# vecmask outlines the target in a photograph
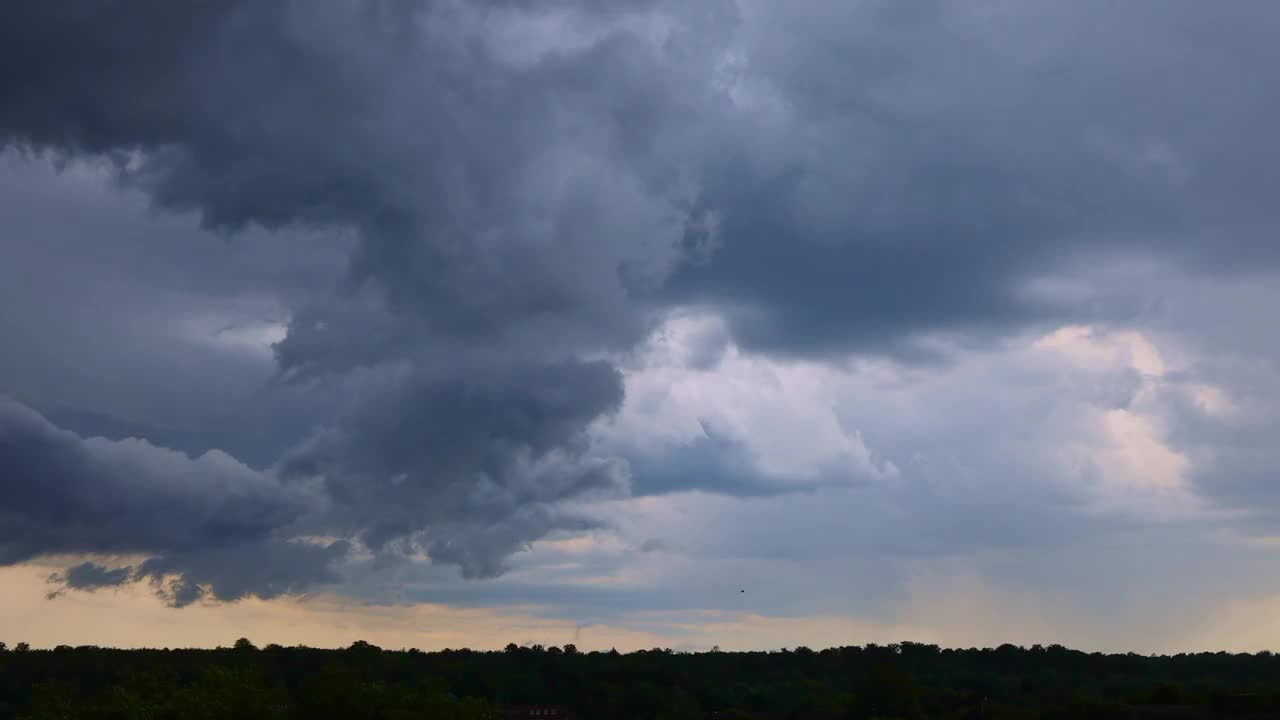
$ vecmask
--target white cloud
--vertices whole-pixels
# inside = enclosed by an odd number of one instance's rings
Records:
[[[1201,359],[1185,345],[1135,329],[1069,326],[983,351],[957,351],[946,365],[909,368],[884,359],[840,365],[783,361],[745,353],[722,337],[716,317],[692,312],[673,317],[626,369],[627,401],[616,422],[596,428],[598,444],[641,455],[698,439],[709,427],[734,439],[728,450],[746,456],[746,471],[797,482],[840,467],[847,482],[780,496],[734,497],[732,487],[617,500],[590,507],[616,534],[607,540],[540,543],[520,560],[531,583],[554,564],[556,583],[608,586],[633,595],[615,601],[642,604],[663,592],[687,608],[715,608],[734,584],[754,585],[753,611],[829,614],[842,609],[858,617],[887,618],[885,604],[929,597],[913,572],[957,563],[990,592],[1052,597],[1088,586],[1093,593],[1119,592],[1143,573],[1120,569],[1133,562],[1161,568],[1179,553],[1203,554],[1188,563],[1214,562],[1230,573],[1229,551],[1214,538],[1236,518],[1193,484],[1198,456],[1176,443],[1169,428],[1189,397],[1211,417],[1231,406],[1229,391],[1193,374]],[[1085,626],[1083,610],[1045,605],[1025,600],[1027,622],[1051,637],[1075,637],[1060,628]],[[694,361],[708,342],[727,343],[714,366]],[[1028,571],[1029,562],[1065,562],[1061,578]],[[1158,529],[1178,542],[1137,542]],[[993,619],[980,633],[947,637],[988,637],[997,630]],[[638,548],[657,540],[664,552],[642,553]],[[1133,631],[1134,642],[1151,643],[1154,635]],[[917,608],[917,620],[942,611]],[[1125,589],[1154,601],[1157,594]],[[1093,557],[1105,546],[1110,559]],[[1189,603],[1200,591],[1184,591]]]
[[[599,443],[644,454],[714,436],[730,439],[757,473],[782,483],[802,484],[837,473],[847,482],[891,479],[905,474],[950,474],[945,483],[963,486],[966,475],[982,485],[1013,483],[1050,488],[1108,505],[1129,503],[1132,511],[1151,509],[1152,492],[1164,502],[1187,502],[1186,480],[1190,459],[1167,443],[1165,427],[1170,394],[1187,392],[1182,383],[1165,380],[1169,372],[1184,372],[1189,361],[1139,331],[1067,326],[1039,337],[1023,338],[991,351],[957,353],[949,365],[912,369],[887,361],[863,361],[845,367],[747,354],[726,339],[718,317],[688,312],[671,317],[626,371],[627,401],[617,418],[596,428]],[[1226,390],[1197,382],[1189,392],[1211,412],[1225,412],[1230,403]],[[721,344],[714,369],[694,362],[710,345]],[[1170,354],[1179,362],[1170,368]]]
[[[857,428],[846,428],[837,414],[832,390],[847,380],[840,370],[815,362],[785,362],[747,354],[729,342],[721,320],[709,314],[678,313],[659,329],[626,373],[626,402],[619,416],[597,428],[597,436],[604,444],[626,446],[642,453],[666,445],[686,443],[712,435],[740,443],[757,471],[782,483],[808,483],[833,473],[852,479],[893,478],[898,468],[874,456]],[[712,352],[719,354],[715,368],[702,367],[703,357]]]

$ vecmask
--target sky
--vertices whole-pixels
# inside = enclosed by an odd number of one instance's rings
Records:
[[[1280,6],[1269,0],[972,0],[703,0],[341,0],[49,1],[0,9],[0,598],[0,638],[11,643],[177,647],[227,645],[239,637],[282,644],[500,648],[507,643],[577,644],[581,649],[818,647],[909,640],[965,647],[1043,643],[1110,651],[1255,650],[1280,646],[1280,239],[1280,99],[1268,70],[1280,63]]]

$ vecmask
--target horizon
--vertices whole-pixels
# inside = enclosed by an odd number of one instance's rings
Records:
[[[1062,652],[1096,656],[1116,657],[1135,656],[1147,659],[1174,659],[1182,656],[1223,655],[1271,658],[1277,654],[1270,650],[1232,652],[1220,650],[1204,650],[1169,653],[1136,653],[1129,651],[1093,651],[1056,644],[1021,645],[1014,643],[1004,643],[994,646],[948,646],[904,640],[892,643],[867,643],[860,645],[836,645],[821,647],[800,646],[752,649],[725,649],[715,646],[705,649],[683,649],[668,647],[639,648],[624,650],[616,648],[581,648],[570,642],[562,646],[553,645],[509,643],[502,647],[444,647],[436,649],[425,649],[417,647],[385,647],[358,639],[347,645],[317,646],[303,644],[285,645],[276,643],[258,644],[247,638],[239,638],[230,645],[161,647],[157,646],[108,646],[88,644],[74,645],[38,646],[20,641],[11,645],[0,640],[0,652],[51,652],[69,650],[102,650],[128,652],[248,651],[305,650],[340,652],[364,648],[381,652],[405,654],[439,654],[460,653],[499,654],[524,651],[557,655],[635,655],[658,654],[688,655],[727,654],[821,654],[844,650],[893,649],[902,646],[913,646],[943,653],[984,653],[1000,651],[1007,648],[1021,652]],[[242,648],[238,645],[247,640],[249,647]],[[27,646],[18,650],[17,645]]]

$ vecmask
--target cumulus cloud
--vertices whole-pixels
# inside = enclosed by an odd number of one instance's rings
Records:
[[[627,371],[628,400],[615,422],[597,432],[598,442],[626,444],[639,488],[660,492],[698,488],[731,494],[757,494],[760,483],[779,491],[827,487],[852,489],[870,504],[889,503],[876,511],[884,521],[898,513],[934,513],[909,535],[871,530],[861,541],[882,543],[892,536],[913,544],[958,522],[957,537],[940,539],[938,547],[958,547],[964,540],[1021,528],[1013,537],[1020,543],[1052,528],[1021,523],[1030,508],[1065,518],[1076,511],[1120,511],[1151,516],[1193,508],[1200,489],[1191,478],[1191,463],[1174,432],[1176,403],[1189,391],[1214,393],[1213,386],[1185,381],[1174,352],[1164,352],[1141,332],[1071,325],[1042,336],[1024,336],[998,348],[954,352],[946,367],[912,368],[883,360],[840,367],[753,355],[732,344],[716,372],[650,359]],[[681,485],[646,473],[676,456],[670,467],[703,474]],[[969,511],[1006,519],[992,525],[979,518],[965,519]],[[731,472],[705,473],[717,461]],[[732,432],[733,442],[715,440]],[[657,337],[681,336],[668,330]],[[676,328],[690,320],[677,317]]]

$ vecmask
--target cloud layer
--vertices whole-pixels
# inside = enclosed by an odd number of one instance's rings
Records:
[[[0,499],[0,565],[74,555],[53,589],[95,590],[148,580],[173,605],[333,590],[365,599],[541,604],[540,613],[601,620],[610,612],[717,608],[723,587],[773,581],[751,612],[884,615],[922,573],[948,563],[1005,590],[1062,595],[1106,617],[1079,586],[1173,607],[1211,603],[1203,589],[1170,585],[1124,564],[1165,569],[1181,558],[1239,588],[1271,564],[1280,370],[1267,312],[1280,303],[1275,203],[1280,103],[1258,68],[1274,64],[1280,9],[1248,0],[1220,12],[1193,0],[1143,3],[762,2],[353,0],[326,4],[221,0],[196,3],[49,0],[0,10],[0,204],[9,240],[0,255]]]

